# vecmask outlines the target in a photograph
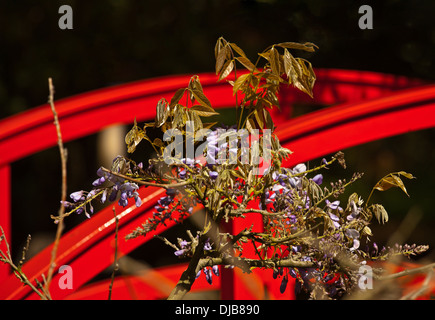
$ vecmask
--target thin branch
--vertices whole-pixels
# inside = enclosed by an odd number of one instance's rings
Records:
[[[26,244],[23,249],[22,253],[22,257],[20,261],[19,262],[18,266],[21,267],[23,264],[26,258],[27,251],[29,250],[30,243],[31,239],[31,235],[29,234],[27,238]]]
[[[119,270],[118,257],[117,258],[118,252],[118,238],[119,218],[117,217],[115,207],[113,207],[113,211],[115,218],[115,245],[114,264],[114,268],[112,272],[111,278],[111,282],[109,286],[109,291],[108,300],[111,300],[113,283],[114,283],[115,273]]]
[[[171,247],[175,250],[179,250],[179,249],[176,245],[172,243],[164,237],[163,237],[159,235],[154,235],[154,238],[156,238],[162,241],[167,245]]]
[[[314,262],[308,261],[303,261],[291,259],[291,258],[279,260],[266,259],[264,260],[243,258],[239,257],[228,257],[224,258],[220,257],[214,258],[204,258],[200,260],[197,266],[196,272],[198,272],[205,267],[209,266],[218,265],[228,265],[235,266],[239,267],[243,271],[247,273],[251,273],[251,268],[255,267],[258,268],[269,268],[286,267],[305,268],[309,268],[315,266]]]
[[[435,268],[435,263],[432,263],[421,267],[410,269],[409,269],[399,272],[383,276],[378,276],[377,279],[380,280],[389,280],[398,278],[404,276],[411,275],[417,273],[421,273],[431,269]]]
[[[67,171],[66,167],[67,157],[67,152],[63,145],[62,136],[59,122],[57,112],[55,108],[54,101],[54,88],[51,77],[48,79],[49,89],[49,93],[48,102],[50,105],[54,118],[54,124],[56,128],[57,136],[57,141],[59,149],[61,162],[62,180],[61,203],[58,214],[58,219],[56,220],[57,228],[53,248],[51,252],[51,258],[47,275],[47,280],[45,286],[46,291],[49,291],[49,287],[53,276],[54,268],[56,267],[55,262],[59,243],[64,226],[63,221],[65,208],[63,204],[66,200],[67,186]]]
[[[184,186],[191,184],[192,182],[191,180],[183,181],[184,182],[169,184],[171,183],[165,184],[164,184],[148,182],[136,179],[133,178],[119,173],[114,172],[106,168],[102,167],[101,169],[105,172],[118,177],[135,183],[139,185],[150,186],[165,188],[166,189]]]
[[[195,280],[197,272],[197,267],[200,261],[204,257],[204,252],[202,249],[205,243],[205,237],[201,236],[197,247],[193,255],[192,259],[191,259],[187,268],[182,274],[179,280],[174,288],[169,295],[168,300],[181,300],[190,290]]]
[[[12,269],[15,275],[23,284],[27,285],[43,300],[51,300],[51,297],[49,295],[45,294],[45,290],[42,289],[43,293],[36,288],[22,271],[21,266],[17,266],[13,263],[11,255],[10,250],[9,244],[6,238],[3,228],[0,226],[1,235],[0,236],[0,243],[4,240],[6,248],[6,253],[0,249],[0,261],[5,263],[9,265]]]

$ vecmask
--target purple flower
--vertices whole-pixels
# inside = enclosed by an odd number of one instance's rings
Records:
[[[213,273],[217,276],[219,276],[219,267],[217,265],[213,265],[212,268]]]
[[[95,180],[92,184],[94,186],[99,186],[105,182],[106,180],[107,179],[103,176]]]
[[[360,241],[357,239],[353,239],[353,244],[351,248],[350,247],[350,251],[353,251],[359,248],[360,246]]]
[[[133,192],[133,194],[135,201],[136,207],[140,207],[142,205],[142,201],[138,193],[139,192],[134,191],[136,192]]]
[[[171,197],[174,197],[176,195],[177,191],[176,189],[172,189],[170,188],[166,190],[166,194]]]
[[[182,256],[186,251],[186,249],[180,249],[182,250],[178,250],[174,252],[174,255],[177,256]]]
[[[338,218],[335,214],[329,213],[329,215],[332,221],[335,228],[339,228],[340,227],[339,220],[340,220],[339,217]]]
[[[186,171],[184,168],[182,168],[179,173],[179,178],[181,179],[185,179],[186,177],[187,172]]]
[[[114,185],[116,186],[113,186],[111,194],[109,196],[109,201],[112,202],[116,200],[118,193],[119,189],[118,185]]]
[[[211,250],[212,250],[212,248],[210,244],[209,240],[207,240],[204,245],[204,250],[208,251]]]
[[[206,277],[207,282],[211,285],[212,283],[212,271],[210,269],[206,268],[204,268],[203,271]]]
[[[323,175],[321,174],[317,174],[317,175],[312,178],[312,179],[316,184],[321,185],[323,181]]]
[[[84,192],[82,189],[81,191],[77,191],[71,194],[70,193],[71,200],[72,198],[74,202],[83,201],[85,200]]]
[[[103,193],[100,200],[102,204],[103,203],[106,201],[107,195],[107,190],[106,188],[103,192]]]
[[[165,208],[160,206],[155,206],[154,208],[159,212],[161,212],[165,210]]]
[[[210,174],[210,178],[214,180],[215,179],[218,177],[218,173],[215,171],[210,171],[209,176]]]
[[[165,197],[162,197],[157,201],[159,205],[165,207],[169,205],[171,202],[172,204],[173,199],[172,198],[168,196],[163,196]]]
[[[286,276],[284,276],[281,282],[280,289],[281,294],[283,294],[285,291],[286,290],[288,281],[288,277]]]
[[[299,174],[306,171],[307,169],[306,165],[302,163],[297,165],[293,168],[293,172],[296,174]]]
[[[273,276],[272,274],[273,278],[273,279],[277,279],[277,278],[279,274],[279,270],[278,269],[274,269],[273,272]]]
[[[340,201],[338,200],[331,203],[328,199],[325,200],[327,207],[333,210],[340,209],[338,210],[342,209],[341,210],[343,209],[340,207],[339,208]]]
[[[65,209],[68,210],[72,210],[70,209],[74,208],[75,205],[74,204],[67,201],[60,201],[60,202]]]
[[[360,210],[357,206],[354,201],[351,201],[350,205],[351,209],[351,215],[350,213],[347,217],[347,220],[350,221],[354,220],[358,215]]]
[[[121,196],[118,202],[119,205],[124,207],[128,205],[128,200],[127,193],[122,191]]]
[[[290,225],[291,224],[295,224],[297,221],[297,219],[295,215],[291,214],[288,215]]]
[[[360,237],[360,233],[357,230],[353,229],[347,229],[346,228],[345,233],[349,238],[356,239]]]

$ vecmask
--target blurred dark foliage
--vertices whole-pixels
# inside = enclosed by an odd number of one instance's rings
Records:
[[[208,1],[61,1],[45,0],[35,1],[22,0],[18,1],[2,1],[0,7],[0,119],[45,103],[48,95],[47,78],[52,76],[56,89],[55,99],[113,85],[153,77],[174,74],[192,74],[213,71],[214,59],[213,51],[216,40],[221,36],[243,48],[250,58],[270,44],[285,41],[312,42],[319,46],[319,50],[309,58],[315,68],[340,68],[375,71],[419,78],[433,83],[434,75],[435,30],[433,20],[435,5],[434,0],[410,1],[385,0],[373,3],[362,1],[287,0],[239,1],[220,0]],[[435,245],[435,240],[431,231],[435,224],[432,196],[434,192],[435,170],[434,129],[378,141],[346,150],[349,177],[353,171],[362,171],[366,173],[358,191],[366,195],[379,178],[390,172],[403,170],[411,173],[418,178],[407,184],[411,198],[403,197],[398,190],[386,192],[375,196],[389,211],[391,222],[374,230],[381,242],[387,240],[411,207],[418,207],[424,215],[413,237],[407,242]],[[60,161],[57,149],[53,148],[13,163],[12,206],[14,235],[12,241],[15,247],[21,246],[28,233],[54,232],[55,228],[49,216],[57,211],[60,197]],[[95,135],[65,144],[68,151],[68,192],[88,188],[95,177],[95,172],[99,165],[95,153],[96,148]],[[364,4],[371,4],[374,14],[374,30],[362,30],[358,28],[358,8]],[[74,30],[60,30],[58,26],[58,7],[64,4],[72,5]],[[67,229],[86,219],[83,215],[66,220]],[[146,251],[142,257],[154,266],[159,264]],[[343,176],[343,172],[330,171],[332,175]],[[159,250],[169,250],[163,245]]]

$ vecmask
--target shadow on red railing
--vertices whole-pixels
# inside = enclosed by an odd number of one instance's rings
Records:
[[[274,112],[273,116],[278,128],[276,132],[284,146],[295,152],[285,165],[289,166],[356,145],[391,136],[435,126],[435,86],[403,77],[361,71],[316,69],[317,81],[314,90],[315,100],[310,100],[292,88],[282,88],[279,99],[283,110],[279,113]],[[135,117],[138,122],[152,120],[155,115],[155,105],[162,96],[169,100],[176,89],[187,86],[190,76],[170,76],[106,88],[56,101],[64,142],[95,133],[114,123],[131,124]],[[74,271],[74,289],[61,289],[56,285],[61,275],[56,272],[50,289],[53,299],[107,299],[108,281],[84,285],[90,280],[113,263],[115,221],[111,207],[102,210],[63,236],[59,245],[56,266],[69,265]],[[13,229],[10,223],[10,163],[22,158],[56,145],[56,134],[50,107],[45,105],[0,121],[0,222],[9,240]],[[266,271],[257,270],[248,276],[238,271],[224,269],[221,277],[210,286],[200,277],[194,285],[192,291],[219,290],[222,299],[294,299],[293,293],[287,290],[285,296],[279,293],[279,283]],[[168,295],[168,289],[173,287],[185,266],[181,264],[146,271],[134,276],[119,276],[114,283],[113,299],[160,299]],[[119,235],[121,239],[146,220],[163,191],[155,188],[139,189],[143,204],[140,208],[130,207],[125,209],[116,205],[119,221]],[[234,106],[234,98],[226,83],[218,83],[215,74],[199,74],[204,91],[217,110]],[[4,265],[0,265],[0,299],[35,299],[39,298],[26,286],[22,286]],[[47,272],[51,251],[50,246],[24,264],[23,269],[30,280],[41,279],[41,275]],[[297,102],[332,106],[291,120],[291,106]],[[120,241],[118,249],[120,258],[151,239],[152,235],[127,241]],[[231,224],[234,231],[243,228],[250,221],[236,220]],[[170,221],[166,227],[160,227],[155,233],[160,233],[173,226]],[[255,224],[261,227],[261,220]]]

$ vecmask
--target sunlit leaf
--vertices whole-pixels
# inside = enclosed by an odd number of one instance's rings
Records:
[[[234,43],[230,43],[230,45],[240,56],[245,57],[246,57],[246,55],[242,49],[237,45]]]
[[[262,113],[262,108],[258,109],[257,108],[254,112],[254,115],[256,120],[258,124],[261,129],[264,127],[264,123]]]
[[[194,128],[195,132],[202,129],[203,127],[202,122],[198,114],[197,113],[192,111],[190,114],[192,119],[194,123]]]
[[[375,186],[374,189],[381,191],[384,191],[389,189],[393,187],[398,187],[401,189],[409,196],[409,195],[403,182],[399,176],[400,175],[401,175],[409,179],[410,179],[414,178],[412,174],[407,173],[403,171],[399,172],[390,174],[381,179]]]
[[[219,122],[212,122],[210,123],[203,123],[203,128],[205,129],[209,129],[211,128]]]
[[[283,59],[284,71],[287,77],[291,80],[291,73],[293,70],[291,56],[290,52],[286,49],[284,51]]]
[[[159,138],[155,138],[153,142],[154,145],[163,148],[161,147],[165,147],[165,145],[161,139]]]
[[[268,110],[264,108],[263,111],[263,115],[265,122],[266,129],[274,130],[274,123],[272,118]]]
[[[246,122],[246,128],[251,134],[254,133],[254,129],[256,128],[255,122],[252,118],[248,118]]]
[[[365,226],[362,230],[362,235],[371,236],[373,236],[373,234],[371,230],[368,226]]]
[[[196,101],[201,105],[207,107],[212,108],[211,104],[209,100],[201,90],[197,89],[191,89],[190,91],[193,95]]]
[[[236,57],[237,60],[251,72],[256,71],[256,68],[254,64],[246,57]]]
[[[291,49],[302,50],[310,52],[314,52],[316,47],[318,50],[318,48],[315,44],[308,42],[304,43],[304,44],[293,42],[285,42],[275,45],[281,47]]]
[[[177,90],[173,96],[170,102],[170,106],[171,108],[177,104],[180,100],[184,94],[186,89],[185,88],[181,88]]]
[[[251,75],[249,72],[248,74],[244,74],[238,77],[234,83],[233,90],[233,95],[235,95],[239,89],[243,86],[246,81],[249,81],[250,77],[251,79]]]
[[[223,70],[220,74],[218,81],[220,81],[226,78],[232,71],[234,67],[234,62],[233,60],[230,60],[226,61],[222,69]]]
[[[281,72],[280,71],[280,65],[279,52],[273,47],[272,47],[269,52],[270,54],[270,60],[269,60],[272,71],[272,73],[278,76],[280,76]]]
[[[174,114],[172,122],[172,127],[175,128],[179,128],[183,126],[184,126],[186,120],[185,117],[185,109],[184,107],[180,105],[176,105],[174,109]]]
[[[135,151],[136,147],[142,140],[145,136],[145,132],[137,126],[136,120],[135,118],[134,125],[130,131],[126,134],[125,138],[125,142],[127,145],[128,153],[132,153]]]
[[[165,123],[167,118],[169,114],[169,107],[167,102],[163,97],[158,103],[156,109],[156,118],[155,125],[158,127],[160,127]]]
[[[209,117],[210,116],[218,115],[220,113],[218,113],[212,108],[202,105],[197,105],[193,106],[189,109],[199,116]]]
[[[388,222],[388,214],[383,206],[379,204],[374,204],[368,208],[372,211],[379,223],[383,223]]]

